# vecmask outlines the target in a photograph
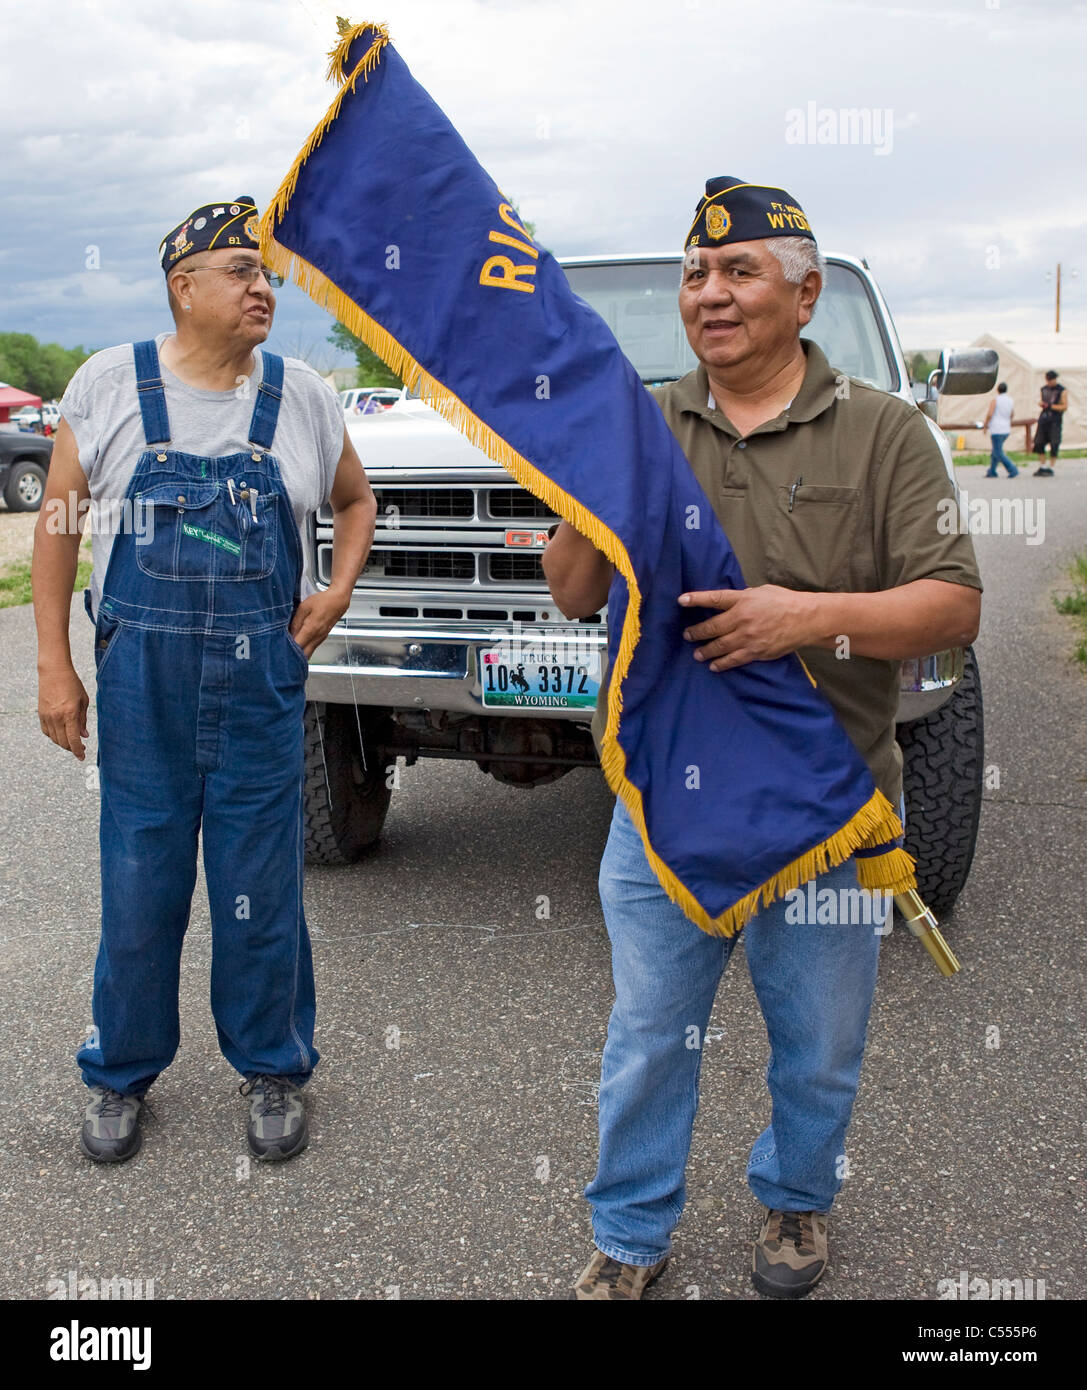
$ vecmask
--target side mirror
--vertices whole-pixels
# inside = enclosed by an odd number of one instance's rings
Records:
[[[937,392],[948,395],[980,395],[989,392],[996,383],[999,367],[998,353],[994,349],[972,347],[956,351],[945,349],[941,354],[940,364],[928,379],[926,400],[932,400]]]

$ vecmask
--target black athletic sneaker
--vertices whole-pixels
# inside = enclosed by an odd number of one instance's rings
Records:
[[[88,1157],[98,1162],[122,1162],[134,1156],[141,1146],[140,1117],[143,1097],[135,1095],[125,1095],[106,1087],[91,1087],[91,1098],[85,1110],[80,1139],[81,1151]]]
[[[1054,471],[1051,467],[1041,466],[1036,469],[1032,476],[1036,477],[1045,476],[1054,476]]]
[[[247,1130],[248,1147],[257,1159],[269,1161],[286,1160],[301,1152],[308,1144],[308,1125],[301,1088],[281,1076],[260,1075],[239,1086],[239,1093],[250,1099],[250,1118]]]

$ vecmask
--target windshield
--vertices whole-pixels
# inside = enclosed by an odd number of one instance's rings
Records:
[[[585,301],[605,320],[633,365],[648,385],[681,377],[697,365],[680,319],[677,300],[681,266],[679,258],[671,262],[640,262],[563,267],[574,292]]]
[[[820,295],[811,323],[802,331],[802,335],[818,343],[831,364],[847,375],[890,392],[898,388],[898,373],[889,351],[866,283],[851,266],[829,262],[827,283]]]
[[[677,299],[681,260],[661,262],[648,261],[563,267],[573,290],[607,322],[625,352],[647,385],[675,379],[696,367],[678,311]],[[811,323],[803,331],[803,336],[817,342],[833,365],[847,374],[885,390],[897,390],[897,374],[864,279],[849,265],[829,263],[828,277]]]

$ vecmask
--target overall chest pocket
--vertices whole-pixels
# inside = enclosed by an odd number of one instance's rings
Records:
[[[766,541],[766,581],[799,590],[813,591],[841,589],[846,585],[850,558],[853,554],[861,511],[861,490],[851,487],[802,485],[795,489],[790,485],[777,488],[775,509],[769,523]]]
[[[267,577],[275,566],[278,537],[278,495],[250,490],[246,496],[234,483],[232,501],[225,483],[176,482],[159,483],[135,495],[141,526],[136,537],[136,558],[140,570],[151,577],[176,581],[197,580],[223,582],[256,580]]]

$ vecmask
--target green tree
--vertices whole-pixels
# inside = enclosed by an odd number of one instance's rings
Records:
[[[355,385],[359,387],[376,386],[401,386],[402,380],[383,361],[339,321],[333,323],[327,340],[341,351],[353,354],[359,366]]]
[[[29,333],[0,333],[0,380],[48,400],[60,397],[75,371],[91,355],[80,346],[69,349],[55,343],[41,344]]]
[[[931,373],[937,367],[937,361],[929,359],[923,351],[915,351],[907,355],[907,364],[912,381],[925,383]]]
[[[20,389],[34,391],[31,383],[38,347],[37,340],[27,333],[2,333],[0,337],[0,379]]]

